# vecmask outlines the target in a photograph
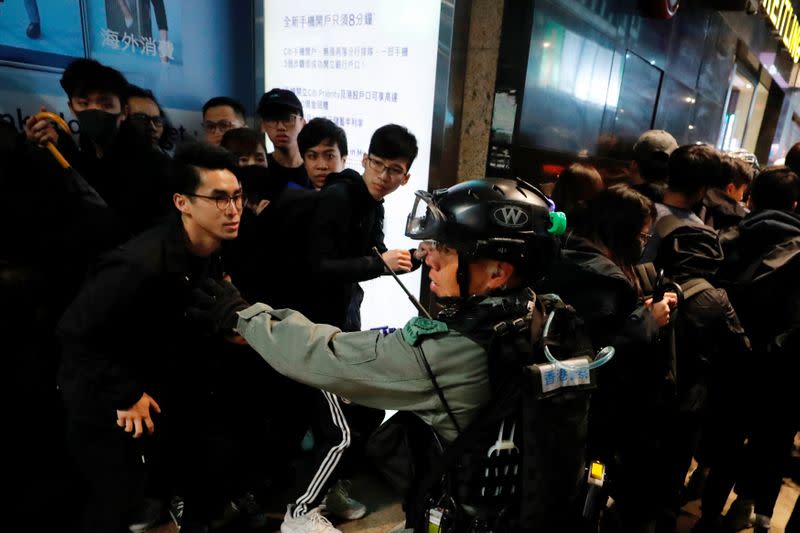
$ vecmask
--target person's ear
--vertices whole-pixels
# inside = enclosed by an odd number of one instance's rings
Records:
[[[347,159],[347,155],[345,155],[341,157],[343,167],[344,166],[346,166]]]
[[[68,107],[72,114],[77,118],[76,112],[74,108],[72,103],[71,98],[68,98]]]
[[[489,278],[487,281],[488,288],[493,290],[506,287],[513,273],[514,266],[509,263],[504,261],[496,261],[494,265],[491,265],[491,270]]]
[[[191,213],[191,209],[189,199],[184,195],[176,192],[173,196],[173,202],[175,206],[181,213],[187,215]]]
[[[123,113],[122,113],[126,118],[129,117],[131,112],[129,104],[125,104],[123,108]]]
[[[408,182],[411,176],[411,175],[407,173],[401,183],[401,185],[406,185]]]
[[[362,165],[366,171],[367,168],[368,160],[368,154],[365,153],[363,156],[362,161]]]

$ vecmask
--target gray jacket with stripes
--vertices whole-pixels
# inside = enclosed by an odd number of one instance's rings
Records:
[[[420,417],[447,441],[453,441],[458,434],[440,400],[422,361],[423,352],[460,427],[467,427],[480,410],[490,400],[490,392],[486,352],[479,345],[440,322],[428,320],[429,331],[421,331],[413,325],[421,319],[412,319],[405,328],[388,334],[374,330],[345,333],[333,326],[312,323],[300,313],[289,309],[276,310],[263,303],[257,303],[239,313],[237,331],[275,370],[294,380],[338,395],[355,403],[375,408],[411,411]]]

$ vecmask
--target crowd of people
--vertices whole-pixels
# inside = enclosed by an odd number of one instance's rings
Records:
[[[406,526],[415,531],[598,531],[674,532],[681,507],[689,500],[702,500],[697,533],[768,528],[800,423],[792,381],[798,370],[800,142],[789,151],[784,165],[762,168],[748,152],[723,153],[704,144],[680,146],[669,132],[650,129],[637,140],[624,184],[614,183],[584,160],[561,172],[550,197],[523,180],[484,179],[417,195],[405,234],[422,242],[413,250],[386,248],[383,200],[407,182],[418,151],[416,136],[402,125],[388,124],[375,130],[357,171],[347,167],[347,132],[325,117],[307,120],[296,94],[278,87],[263,94],[256,111],[259,129],[248,128],[245,107],[228,96],[211,97],[202,108],[204,139],[174,147],[165,129],[167,118],[152,91],[129,84],[119,71],[85,58],[67,66],[60,83],[81,129],[77,143],[46,116],[29,117],[22,132],[0,121],[0,185],[7,200],[1,225],[2,335],[11,359],[11,444],[21,519],[36,519],[44,529],[93,532],[144,531],[170,518],[185,532],[264,528],[267,509],[285,509],[281,532],[338,532],[327,517],[357,520],[370,512],[349,490],[349,480],[382,440],[407,441]],[[398,331],[361,331],[362,281],[415,270],[424,264],[439,314],[415,318]],[[606,467],[605,499],[593,510],[585,502],[584,461],[598,461]],[[552,359],[551,348],[563,359],[597,361],[586,375],[553,387],[545,378],[548,363],[570,376],[570,366]],[[518,450],[522,468],[491,476],[483,461],[491,450]],[[410,413],[383,424],[386,408]],[[734,486],[738,497],[724,517],[722,511]],[[47,146],[63,154],[70,167],[61,166]],[[385,449],[375,465],[394,460]],[[532,373],[542,378],[533,390],[528,384]],[[498,490],[486,495],[490,476]]]

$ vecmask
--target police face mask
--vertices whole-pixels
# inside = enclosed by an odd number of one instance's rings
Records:
[[[81,111],[76,113],[80,126],[80,133],[99,146],[108,146],[115,136],[118,129],[118,121],[120,114],[111,113],[100,110],[92,109]]]

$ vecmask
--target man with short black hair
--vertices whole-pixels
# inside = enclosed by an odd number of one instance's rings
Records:
[[[790,148],[785,157],[785,165],[792,169],[796,174],[800,175],[800,142],[797,142]]]
[[[658,215],[652,225],[655,229],[660,218],[669,215],[673,215],[679,219],[702,225],[703,221],[692,211],[703,198],[709,185],[719,181],[719,176],[721,172],[721,158],[716,149],[707,145],[685,145],[674,150],[668,160],[669,181],[663,196],[663,201],[655,204]],[[648,241],[643,251],[641,263],[652,262],[656,257],[660,244],[661,238],[656,230]]]
[[[124,107],[125,120],[129,122],[139,135],[150,140],[156,149],[165,150],[172,145],[164,138],[165,122],[165,115],[152,91],[133,85],[129,85],[127,102]]]
[[[115,243],[121,243],[129,237],[149,228],[170,210],[171,202],[166,187],[169,159],[162,151],[153,148],[150,139],[141,137],[132,124],[123,120],[129,85],[121,73],[94,60],[79,59],[72,62],[65,70],[60,82],[67,95],[69,108],[79,121],[80,133],[77,146],[69,133],[55,129],[48,119],[28,118],[24,127],[26,136],[30,142],[43,146],[53,141],[65,158],[97,192],[111,209],[116,217],[114,228],[118,235]],[[42,157],[51,158],[49,153],[42,150]]]
[[[258,104],[257,112],[261,119],[261,130],[267,134],[274,147],[274,151],[268,155],[268,164],[272,176],[287,182],[293,182],[304,187],[309,187],[309,182],[303,163],[302,155],[298,149],[297,138],[299,133],[305,125],[302,103],[292,91],[284,89],[274,88],[263,95]]]
[[[678,143],[672,135],[663,130],[648,130],[639,137],[633,147],[634,157],[630,164],[630,173],[629,184],[636,190],[656,202],[660,202],[663,198],[668,175],[668,161],[672,152],[678,147]]]
[[[228,489],[216,473],[218,456],[213,456],[215,439],[226,431],[229,406],[222,408],[214,394],[225,376],[217,354],[222,343],[210,344],[185,323],[183,305],[196,283],[207,278],[222,279],[222,269],[218,252],[222,241],[236,238],[242,209],[242,192],[231,155],[221,148],[197,143],[178,150],[171,183],[174,216],[102,257],[57,327],[64,352],[59,378],[68,418],[68,442],[82,474],[87,478],[90,488],[82,532],[117,532],[143,520],[137,515],[147,493],[146,480],[165,476],[167,467],[160,461],[165,453],[164,440],[181,449],[182,459],[169,468],[181,467],[185,487],[187,532],[192,520],[205,523],[225,499],[218,492]],[[208,424],[207,416],[213,416],[214,424]]]
[[[234,99],[226,96],[218,96],[210,99],[202,106],[202,116],[203,120],[202,124],[205,134],[204,142],[215,145],[219,145],[224,134],[231,129],[245,127],[245,123],[246,111],[243,105]]]
[[[752,182],[755,171],[753,165],[740,158],[724,155],[721,159],[721,171],[717,182],[710,184],[698,210],[698,215],[707,225],[720,230],[736,225],[749,213],[742,201]]]
[[[764,169],[753,181],[748,205],[755,211],[773,210],[786,211],[792,211],[796,209],[800,195],[800,180],[795,172],[787,166],[772,166]]]
[[[305,169],[312,186],[318,190],[322,189],[326,179],[329,174],[343,171],[346,163],[348,151],[346,134],[343,129],[330,120],[319,117],[308,122],[298,135],[298,146],[303,159]]]
[[[725,283],[732,302],[752,343],[754,364],[749,365],[744,386],[737,391],[747,390],[749,395],[736,413],[741,433],[735,441],[736,447],[719,468],[725,475],[719,480],[709,479],[703,499],[703,512],[712,523],[722,521],[726,531],[755,526],[755,531],[768,531],[784,472],[781,457],[789,457],[797,426],[792,417],[774,417],[770,414],[796,402],[796,385],[794,381],[798,371],[798,344],[800,337],[800,293],[797,282],[800,272],[800,257],[796,252],[800,246],[800,217],[795,211],[800,193],[800,178],[787,166],[772,166],[764,169],[753,181],[749,203],[752,212],[738,225],[721,234],[725,258],[719,277]],[[735,481],[737,497],[723,519],[719,517]],[[747,436],[746,454],[740,449]],[[742,524],[735,524],[739,517]]]

